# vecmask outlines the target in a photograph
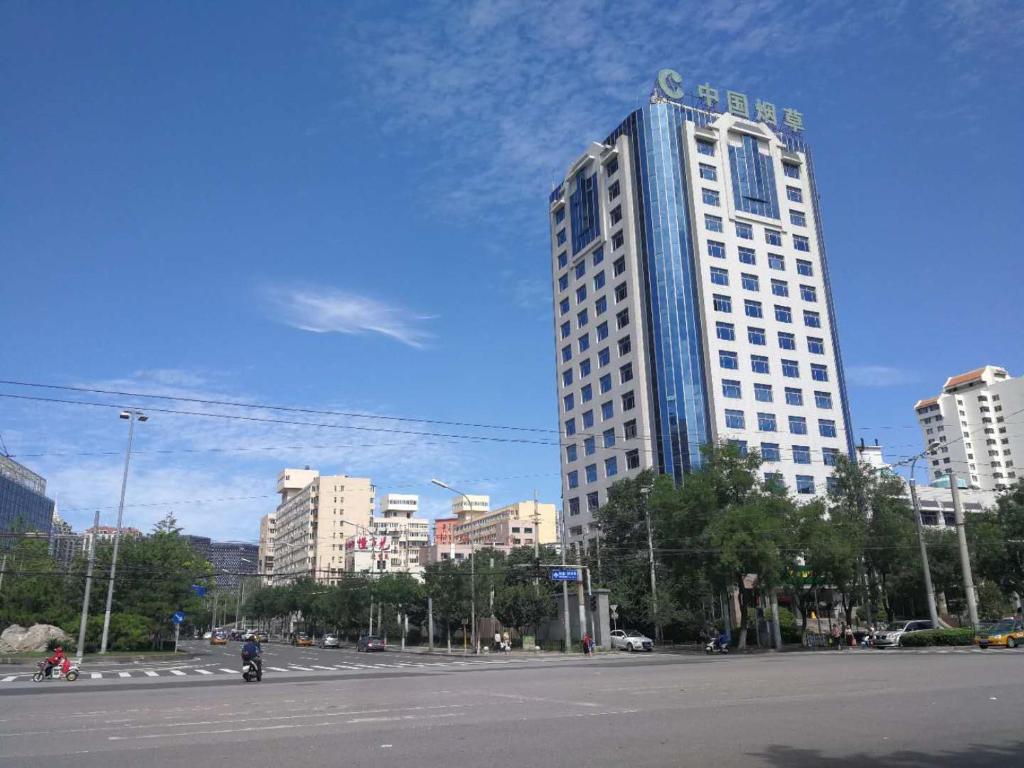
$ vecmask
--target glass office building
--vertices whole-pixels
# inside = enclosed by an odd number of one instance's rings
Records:
[[[562,493],[570,542],[594,537],[592,517],[613,482],[651,467],[680,481],[702,462],[702,445],[725,442],[762,453],[766,477],[786,484],[799,499],[825,494],[837,455],[853,455],[848,406],[810,153],[802,133],[764,119],[757,120],[720,110],[715,104],[677,94],[673,99],[656,90],[649,103],[633,112],[602,142],[594,142],[572,164],[549,198],[556,368],[561,434]]]
[[[0,456],[0,534],[11,534],[34,531],[50,535],[54,509],[54,501],[45,495],[46,483],[42,477],[7,456]]]

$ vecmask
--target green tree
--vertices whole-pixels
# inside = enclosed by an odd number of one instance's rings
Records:
[[[464,625],[470,617],[470,599],[469,568],[467,564],[444,560],[426,566],[424,574],[424,584],[426,595],[432,598],[435,621],[439,627],[443,627],[446,633],[448,647],[450,652],[452,630]]]

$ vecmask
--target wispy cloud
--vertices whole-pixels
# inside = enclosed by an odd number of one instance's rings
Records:
[[[850,385],[862,387],[894,387],[914,383],[919,378],[909,371],[895,367],[883,365],[852,365],[845,367],[846,379]]]
[[[658,67],[673,66],[693,78],[713,78],[723,86],[754,87],[749,72],[771,72],[774,62],[826,50],[838,40],[874,24],[887,3],[803,7],[780,0],[691,0],[667,5],[649,0],[595,3],[573,0],[553,4],[542,0],[481,0],[469,3],[452,0],[426,0],[406,8],[401,23],[352,13],[338,29],[336,48],[342,58],[348,97],[362,110],[379,110],[382,129],[397,134],[430,135],[445,151],[435,167],[423,170],[429,199],[451,213],[519,225],[523,211],[534,210],[589,139],[601,139],[628,110],[640,104]]]
[[[339,290],[294,286],[285,288],[268,288],[265,292],[274,315],[283,322],[295,328],[317,333],[339,333],[353,335],[372,333],[381,334],[414,348],[423,348],[433,336],[421,327],[421,323],[432,317],[418,314],[391,302],[385,303],[373,298]]]

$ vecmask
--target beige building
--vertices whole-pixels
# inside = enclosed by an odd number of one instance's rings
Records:
[[[460,515],[461,522],[454,528],[456,542],[468,541],[480,546],[492,546],[508,549],[521,546],[532,546],[536,543],[543,544],[553,544],[557,542],[557,513],[555,504],[535,502],[531,500],[513,503],[480,515]]]
[[[375,490],[370,479],[338,475],[320,475],[319,471],[307,469],[285,469],[278,475],[277,488],[281,501],[275,513],[275,528],[272,540],[275,584],[289,583],[298,578],[307,577],[326,583],[334,583],[345,569],[345,540],[359,530],[368,531],[375,501]]]
[[[270,513],[261,518],[260,525],[258,562],[258,570],[262,577],[262,582],[268,585],[272,583],[273,579],[274,553],[274,538],[276,527],[276,513]]]

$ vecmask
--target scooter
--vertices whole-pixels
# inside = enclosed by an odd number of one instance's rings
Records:
[[[705,646],[704,652],[709,655],[714,653],[727,654],[729,653],[729,647],[722,636],[712,638]]]
[[[258,657],[243,661],[242,676],[246,683],[253,680],[262,681],[262,666]]]
[[[54,680],[63,679],[68,682],[73,682],[78,679],[80,673],[78,666],[65,659],[63,663],[53,666],[48,673],[46,670],[47,665],[46,661],[37,662],[37,672],[33,673],[32,680],[35,682],[40,682],[44,680]]]

